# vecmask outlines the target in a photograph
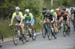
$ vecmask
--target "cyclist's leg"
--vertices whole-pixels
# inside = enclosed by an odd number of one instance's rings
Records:
[[[20,25],[21,29],[21,33],[24,34],[24,27],[25,27],[24,23]]]
[[[58,28],[60,33],[60,18],[61,17],[57,16]]]
[[[56,23],[55,21],[54,25],[53,29],[54,28],[55,35],[57,35],[58,31],[57,21]]]
[[[47,18],[45,18],[43,22],[42,32],[43,30],[46,37],[47,31],[47,30],[45,26],[47,22]],[[45,31],[44,32],[44,30],[45,30]]]
[[[15,29],[16,32],[15,33],[17,37],[20,37],[20,32],[19,27],[19,23],[18,21],[15,25],[16,31]]]
[[[34,26],[35,20],[33,18],[30,23],[30,28],[34,31],[35,31]]]
[[[54,38],[56,39],[55,33],[54,30],[54,26],[55,28],[54,23],[51,24],[52,28],[51,26],[52,30],[51,28],[52,32],[51,33]]]
[[[63,35],[65,38],[66,34],[66,22],[63,18]]]
[[[66,19],[67,31],[68,33],[70,30],[70,26],[69,21],[69,17],[67,15]]]
[[[60,17],[59,22],[59,31],[61,31],[62,25],[63,17]]]
[[[68,17],[67,24],[68,28],[68,32],[70,32],[70,21]]]

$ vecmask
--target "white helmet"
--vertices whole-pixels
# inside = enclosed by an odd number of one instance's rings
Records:
[[[51,9],[50,12],[53,13],[54,11],[54,9]]]
[[[16,6],[18,7],[15,7],[16,10],[20,10],[20,7]]]
[[[24,9],[26,10],[24,11],[29,13],[29,9]]]

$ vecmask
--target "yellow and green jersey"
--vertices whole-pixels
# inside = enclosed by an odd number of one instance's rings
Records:
[[[34,18],[33,17],[32,13],[27,14],[29,15],[25,14],[24,13],[24,17],[25,21],[30,21]]]
[[[20,21],[21,18],[23,18],[23,14],[24,13],[20,12],[17,14],[15,11],[12,15],[12,19],[16,18],[16,19]]]

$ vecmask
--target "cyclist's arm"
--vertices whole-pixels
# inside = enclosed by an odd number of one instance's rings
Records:
[[[57,19],[57,15],[58,14],[54,13],[55,18],[55,22]]]
[[[69,13],[67,13],[67,20],[69,21],[71,17],[71,14]]]
[[[55,18],[53,16],[53,20],[51,22],[53,23]]]
[[[52,15],[52,19],[51,23],[53,23],[55,18],[52,14],[51,17]]]
[[[11,19],[11,23],[10,23],[12,26],[15,16],[16,12],[15,14],[14,12]]]

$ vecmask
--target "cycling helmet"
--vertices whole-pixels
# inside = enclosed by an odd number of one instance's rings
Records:
[[[47,8],[43,8],[43,10],[47,10]]]
[[[66,11],[66,8],[61,9],[64,11]]]
[[[51,13],[55,12],[54,9],[51,9],[50,11]]]
[[[16,10],[20,10],[20,7],[16,6],[18,7],[15,7]]]
[[[24,9],[26,10],[24,11],[29,13],[29,9]]]

